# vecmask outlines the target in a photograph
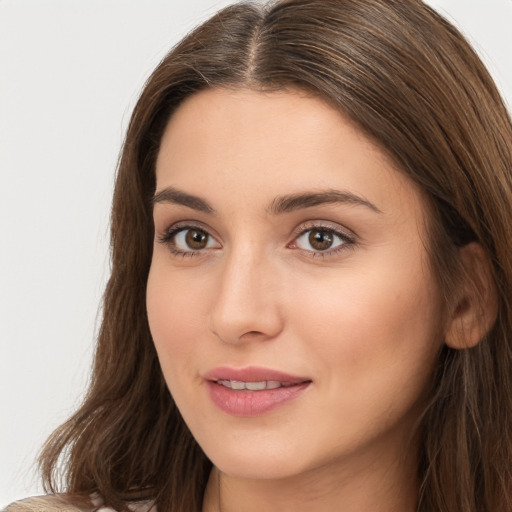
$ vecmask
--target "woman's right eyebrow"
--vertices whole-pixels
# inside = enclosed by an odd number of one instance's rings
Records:
[[[168,203],[180,205],[199,211],[210,214],[215,214],[215,210],[206,200],[194,195],[178,190],[171,186],[169,186],[155,193],[152,202],[153,206],[160,203]]]

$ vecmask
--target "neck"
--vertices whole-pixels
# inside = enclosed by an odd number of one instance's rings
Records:
[[[227,475],[216,468],[212,470],[205,495],[203,512],[259,512],[263,509],[267,512],[309,512],[313,510],[320,512],[358,512],[365,511],[394,512],[412,512],[416,509],[418,489],[417,469],[417,456],[408,455],[405,459],[385,462],[373,454],[372,458],[358,457],[358,464],[353,461],[328,465],[297,475],[276,480],[262,479],[248,479]]]

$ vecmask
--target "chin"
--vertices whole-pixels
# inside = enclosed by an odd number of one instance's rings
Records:
[[[301,452],[300,448],[292,447],[286,448],[282,446],[276,449],[274,445],[269,447],[263,446],[259,443],[249,441],[248,445],[243,450],[236,446],[220,446],[215,449],[206,452],[213,464],[223,473],[236,478],[256,480],[263,480],[268,479],[277,480],[295,476],[306,471],[309,466],[306,459]]]
[[[280,480],[295,476],[302,472],[302,468],[296,468],[282,460],[262,460],[261,456],[259,460],[228,460],[224,457],[220,464],[213,463],[221,472],[234,478],[252,480]]]

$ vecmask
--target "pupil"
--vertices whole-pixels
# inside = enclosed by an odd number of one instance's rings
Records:
[[[322,251],[330,248],[333,242],[333,238],[331,233],[327,231],[320,231],[316,230],[311,232],[309,236],[309,241],[311,245],[314,249]]]
[[[186,235],[186,242],[189,247],[193,249],[202,249],[206,247],[207,243],[207,239],[208,235],[202,231],[194,230],[189,230]]]

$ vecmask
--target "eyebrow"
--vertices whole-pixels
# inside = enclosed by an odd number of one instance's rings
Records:
[[[380,209],[372,203],[364,198],[347,191],[331,190],[309,193],[310,192],[288,195],[280,197],[273,200],[268,209],[269,212],[276,215],[293,211],[300,209],[336,203],[357,206],[363,206],[368,208],[376,213],[383,213]]]
[[[210,214],[214,214],[215,212],[214,208],[205,200],[197,196],[189,194],[174,188],[175,187],[166,187],[166,188],[156,193],[155,194],[152,200],[153,205],[160,203],[170,203],[185,206],[194,210]]]
[[[346,204],[354,206],[363,206],[377,213],[383,213],[380,209],[372,203],[364,198],[347,191],[330,190],[315,192],[307,192],[282,196],[275,198],[270,204],[266,211],[273,215],[277,215],[311,207],[329,204]],[[173,187],[166,187],[155,194],[152,201],[153,205],[161,203],[167,203],[185,206],[194,210],[210,214],[216,214],[215,210],[205,199],[179,190]]]

